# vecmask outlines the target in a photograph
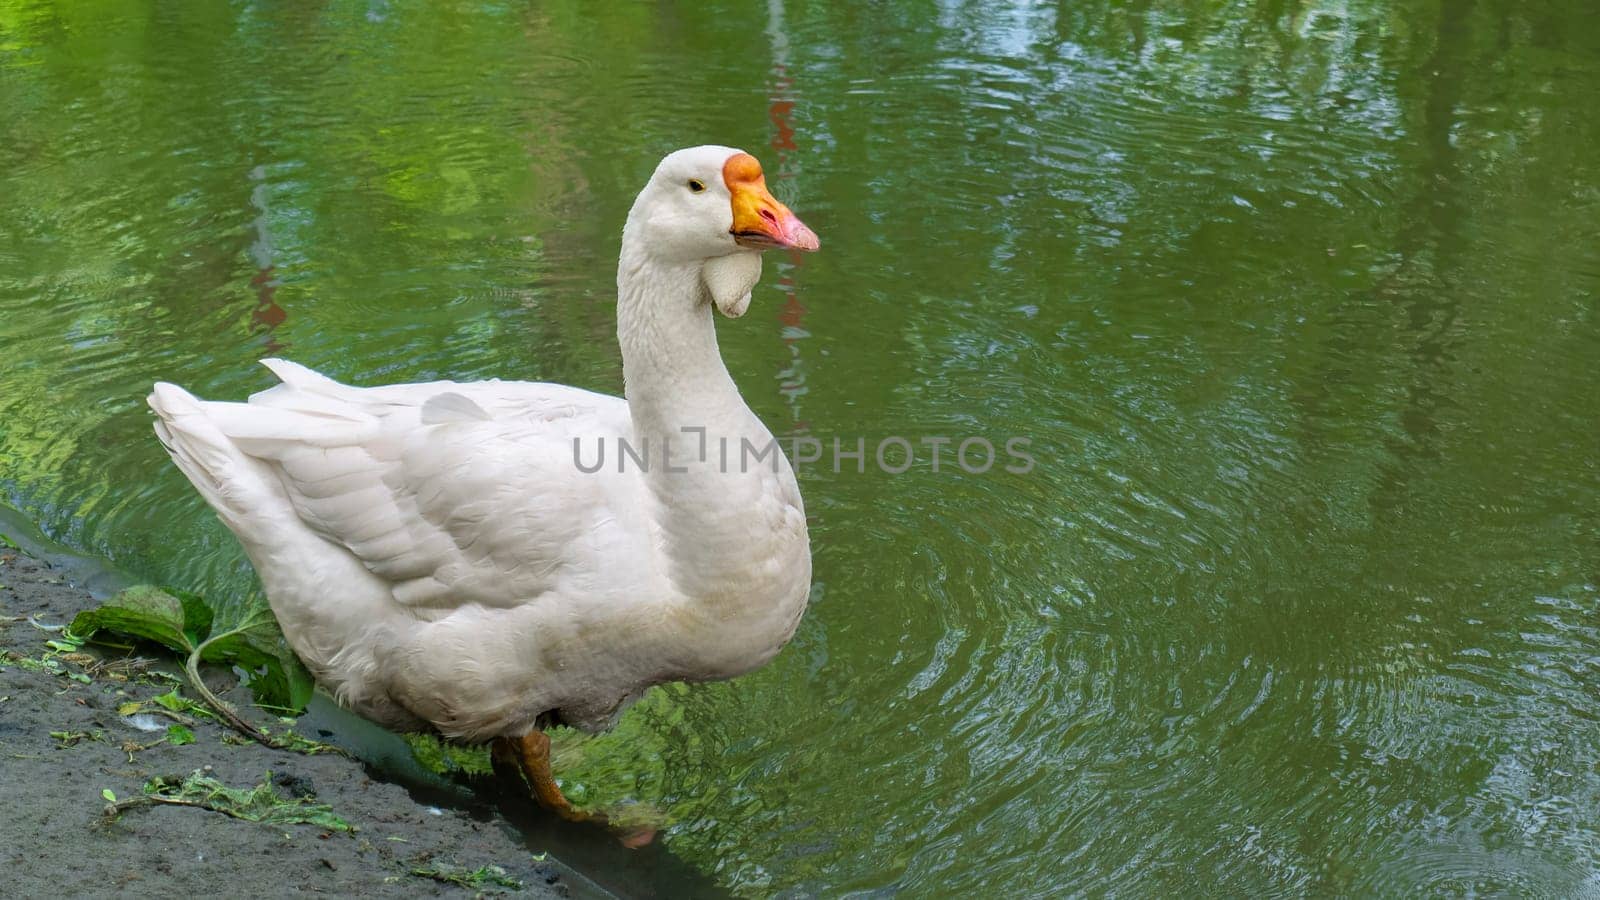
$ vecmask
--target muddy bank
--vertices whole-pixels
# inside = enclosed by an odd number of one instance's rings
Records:
[[[492,814],[434,807],[415,799],[406,788],[375,778],[362,762],[333,754],[307,756],[234,741],[229,731],[201,717],[191,716],[194,741],[177,747],[168,738],[169,716],[130,712],[131,706],[171,690],[159,669],[117,661],[115,653],[99,653],[100,660],[50,651],[45,642],[59,636],[32,623],[59,624],[96,603],[59,571],[16,550],[0,546],[0,782],[5,794],[0,819],[0,864],[5,870],[5,895],[142,896],[224,892],[272,896],[301,893],[374,896],[469,896],[500,893],[530,897],[604,896],[567,866],[537,856],[517,833]],[[263,824],[196,807],[166,806],[132,809],[107,819],[105,790],[122,800],[138,797],[150,778],[189,776],[198,771],[229,787],[249,789],[269,780],[277,797],[321,804],[354,832],[312,824]],[[207,681],[259,721],[270,722],[265,713],[248,707],[248,697],[229,672],[211,671]]]

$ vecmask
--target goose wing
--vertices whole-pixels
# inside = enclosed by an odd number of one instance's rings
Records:
[[[521,382],[439,382],[360,388],[344,385],[290,362],[266,360],[283,383],[242,403],[206,403],[207,414],[240,450],[270,467],[300,522],[390,584],[394,600],[426,618],[441,616],[465,603],[508,608],[556,592],[573,597],[606,590],[600,580],[639,572],[651,541],[640,479],[612,472],[584,473],[577,464],[575,440],[592,456],[597,441],[613,442],[630,431],[625,400],[559,385]]]

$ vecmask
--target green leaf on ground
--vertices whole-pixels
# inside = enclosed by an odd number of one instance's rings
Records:
[[[12,651],[6,651],[0,657],[4,664],[14,664],[28,671],[37,672],[50,675],[61,675],[67,673],[55,656],[47,655],[37,659],[26,657]]]
[[[61,653],[74,653],[82,649],[83,639],[65,632],[62,639],[55,639],[44,641],[48,649]]]
[[[165,592],[178,600],[183,609],[185,632],[191,642],[196,644],[211,631],[214,615],[211,606],[201,597],[190,592],[166,588]]]
[[[87,637],[101,630],[105,630],[158,643],[180,653],[191,653],[195,645],[185,628],[186,616],[182,600],[150,585],[140,585],[125,590],[104,602],[100,607],[80,613],[73,620],[71,629],[75,634]]]
[[[493,865],[483,866],[476,869],[470,869],[439,864],[431,864],[413,867],[410,871],[413,876],[429,878],[442,883],[450,884],[473,890],[480,890],[486,887],[502,887],[520,890],[523,886],[522,882],[509,876],[503,867]]]
[[[305,798],[284,798],[272,787],[270,774],[259,784],[247,789],[233,788],[198,770],[185,778],[163,777],[150,780],[144,786],[144,796],[114,803],[107,810],[108,816],[113,817],[128,809],[144,806],[163,805],[189,806],[216,811],[235,818],[275,825],[309,824],[331,831],[355,831],[350,824],[332,812],[332,808]]]
[[[94,610],[85,611],[72,620],[71,633],[86,637],[103,630],[159,643],[187,657],[198,653],[200,661],[241,667],[249,674],[249,685],[259,703],[298,712],[310,701],[314,680],[288,646],[266,602],[257,595],[231,596],[210,602],[191,594],[167,591],[146,584],[124,590]]]
[[[269,607],[259,596],[251,595],[244,598],[230,596],[213,603],[214,618],[210,634],[200,646],[202,660],[239,666],[251,675],[250,686],[259,701],[282,708],[300,711],[309,702],[314,685],[313,679],[287,644]]]
[[[196,739],[192,730],[182,724],[174,724],[167,727],[166,738],[168,743],[174,746],[180,746],[193,743]]]
[[[166,693],[156,696],[150,699],[169,711],[181,713],[189,713],[214,718],[214,713],[204,705],[183,696],[178,688],[174,687]]]

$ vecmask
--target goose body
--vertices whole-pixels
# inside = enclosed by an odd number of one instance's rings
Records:
[[[655,683],[731,678],[768,662],[794,633],[809,596],[811,565],[805,516],[794,474],[781,451],[739,455],[776,447],[770,432],[745,405],[718,352],[712,310],[736,317],[746,310],[766,247],[816,249],[816,236],[767,193],[755,159],[728,147],[702,147],[673,153],[662,162],[629,213],[618,271],[618,335],[626,383],[623,399],[555,384],[504,381],[349,387],[285,360],[262,361],[282,382],[240,403],[201,401],[174,384],[157,384],[150,398],[158,434],[172,458],[246,549],[290,645],[340,703],[386,726],[473,740],[525,736],[551,720],[598,731]]]

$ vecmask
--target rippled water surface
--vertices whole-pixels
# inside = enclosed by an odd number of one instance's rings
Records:
[[[811,464],[802,473],[816,555],[815,606],[777,663],[735,683],[656,691],[570,773],[574,793],[642,798],[672,811],[667,848],[738,893],[1192,892],[1571,893],[1600,886],[1600,34],[1590,4],[1549,0],[992,3],[440,4],[123,3],[118,11],[0,0],[0,493],[59,538],[156,580],[203,591],[251,589],[243,556],[151,438],[142,394],[159,377],[232,399],[270,383],[256,358],[283,354],[352,382],[514,376],[620,392],[612,291],[620,225],[633,194],[664,151],[710,141],[747,147],[765,160],[774,190],[823,235],[824,253],[772,261],[747,318],[718,324],[724,353],[750,404],[783,435],[1031,438],[1034,472],[969,475],[922,452],[904,475]]]

